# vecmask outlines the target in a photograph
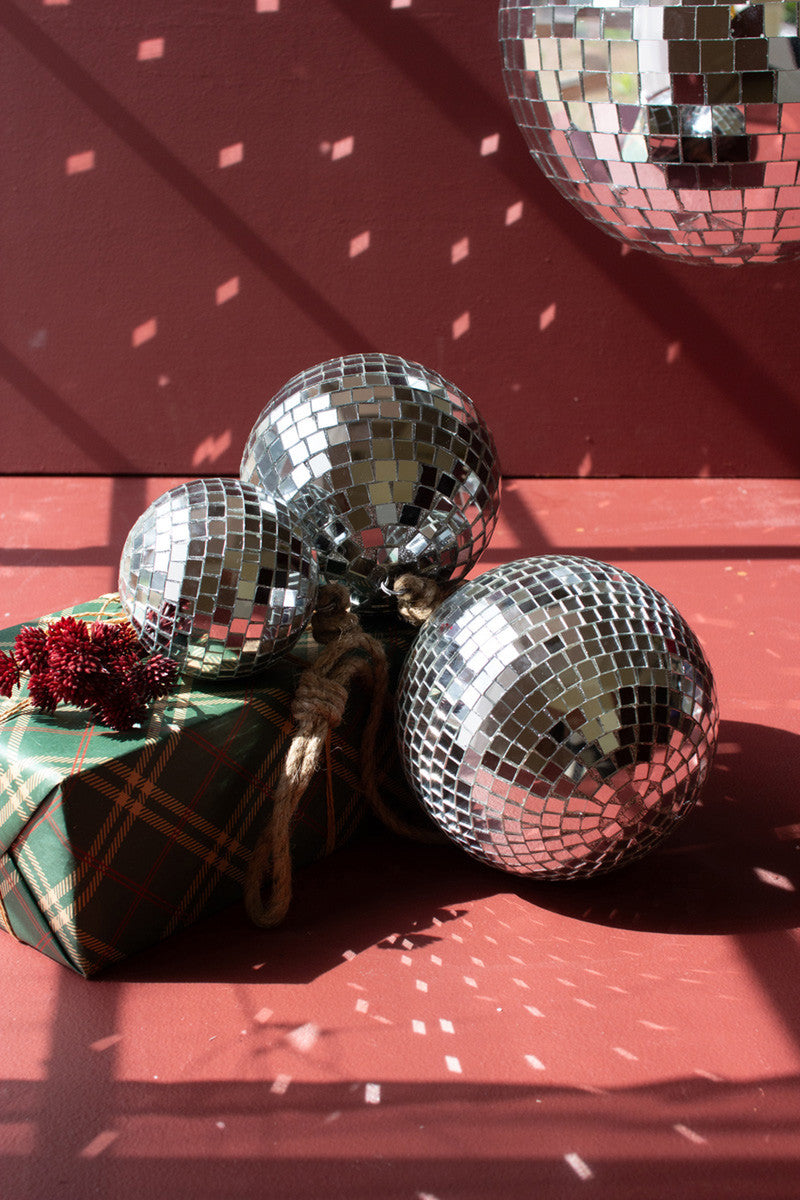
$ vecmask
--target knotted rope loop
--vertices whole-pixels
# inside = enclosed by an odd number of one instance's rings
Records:
[[[340,584],[325,584],[319,590],[317,602],[312,618],[312,634],[315,641],[321,645],[326,645],[342,637],[346,634],[360,628],[358,616],[350,611],[350,596],[347,588]]]
[[[397,607],[399,615],[408,622],[416,626],[424,624],[448,594],[434,579],[406,573],[396,578],[393,584],[393,590],[397,598]]]
[[[321,676],[317,670],[307,670],[301,678],[291,707],[292,715],[298,729],[311,724],[317,719],[321,719],[329,728],[334,728],[341,723],[347,700],[347,689],[333,679]]]
[[[319,633],[328,641],[315,661],[305,670],[299,682],[292,708],[296,729],[286,755],[274,795],[272,817],[261,832],[250,860],[245,880],[244,903],[251,921],[264,928],[279,925],[288,910],[292,893],[292,874],[290,834],[292,820],[317,766],[331,729],[341,722],[350,689],[357,679],[371,692],[369,709],[361,737],[361,789],[374,812],[392,831],[421,841],[441,840],[439,833],[409,826],[382,802],[377,785],[376,741],[385,710],[389,674],[386,653],[381,643],[362,629],[357,616],[349,611],[349,595],[341,585],[328,585],[320,591],[322,606],[321,620],[311,625],[316,639]],[[271,878],[270,893],[266,901],[263,895],[265,884]]]
[[[365,791],[375,790],[375,742],[384,707],[388,683],[388,667],[384,647],[361,629],[357,617],[349,612],[349,597],[342,585],[327,585],[320,590],[320,600],[313,627],[314,635],[327,643],[314,663],[301,676],[291,710],[296,726],[275,791],[272,816],[259,837],[248,866],[244,892],[245,907],[253,923],[266,928],[278,924],[286,914],[291,899],[292,887],[290,832],[292,819],[317,767],[329,731],[341,722],[352,682],[360,676],[371,690],[370,710],[362,734],[362,785]],[[265,880],[271,875],[271,893],[266,902],[262,896]]]

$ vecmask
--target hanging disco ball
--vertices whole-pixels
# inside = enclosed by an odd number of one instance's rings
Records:
[[[794,259],[800,255],[800,187],[796,186],[800,153],[800,46],[796,3],[695,4],[601,0],[539,5],[528,0],[500,0],[499,23],[505,83],[516,122],[541,170],[584,216],[625,243],[669,257],[733,265]]]
[[[319,554],[320,570],[324,578],[348,585],[356,604],[375,603],[381,585],[409,569],[441,581],[464,577],[486,547],[496,520],[499,501],[500,473],[493,438],[469,397],[434,371],[395,356],[373,353],[332,359],[298,374],[277,393],[260,415],[248,439],[241,466],[241,479],[280,496],[296,513]]]
[[[691,808],[709,768],[716,742],[719,714],[712,675],[695,635],[665,598],[627,572],[585,558],[552,555],[509,563],[472,579],[445,600],[419,632],[404,666],[398,690],[398,722],[403,759],[410,783],[432,818],[457,844],[482,861],[512,873],[554,879],[584,877],[615,868],[653,848]]]
[[[285,504],[236,479],[210,478],[183,483],[162,495],[140,516],[129,533],[121,557],[119,579],[120,601],[145,648],[175,658],[184,674],[224,679],[256,672],[289,649],[310,619],[317,593],[318,571],[315,555]]]

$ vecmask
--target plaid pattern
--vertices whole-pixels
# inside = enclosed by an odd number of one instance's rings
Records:
[[[153,706],[147,727],[124,735],[94,724],[84,711],[62,706],[51,716],[27,710],[2,721],[2,713],[17,701],[3,701],[0,710],[0,923],[16,937],[86,977],[240,898],[249,855],[270,812],[271,797],[292,730],[290,705],[301,671],[318,651],[309,633],[303,636],[289,655],[258,676],[234,686],[186,680],[174,694]],[[327,765],[318,770],[297,811],[291,837],[293,864],[299,867],[328,853],[353,833],[365,809],[359,790],[358,714],[354,714],[331,735]],[[387,735],[380,752],[388,799],[405,808],[411,802],[403,787],[393,737]],[[414,633],[394,626],[381,631],[395,674]],[[89,620],[122,612],[109,598],[68,610]],[[1,648],[11,648],[16,628],[0,633]]]

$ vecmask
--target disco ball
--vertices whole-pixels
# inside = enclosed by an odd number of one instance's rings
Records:
[[[288,650],[310,618],[317,592],[318,571],[315,555],[285,504],[236,479],[211,478],[194,480],[164,493],[139,517],[127,537],[120,563],[119,588],[121,603],[145,648],[175,658],[184,674],[224,679],[251,674]]]
[[[356,604],[374,603],[393,576],[409,569],[441,581],[464,577],[486,547],[496,520],[499,499],[500,473],[493,438],[469,397],[436,372],[394,356],[374,353],[334,359],[299,373],[280,390],[259,416],[246,444],[240,477],[279,496],[295,511],[319,554],[320,572],[326,579],[347,584]]]
[[[398,722],[404,765],[413,789],[438,825],[472,856],[511,873],[555,879],[584,877],[615,868],[651,849],[691,808],[709,768],[716,741],[719,714],[712,675],[694,633],[665,598],[627,572],[584,558],[552,555],[509,563],[470,580],[443,602],[421,630],[404,665],[398,692]]]
[[[686,260],[734,264],[792,259],[800,256],[800,188],[796,184],[800,154],[800,50],[796,3],[696,4],[599,0],[540,5],[527,0],[500,0],[499,23],[505,83],[515,119],[538,165],[564,196],[594,223],[631,246]]]

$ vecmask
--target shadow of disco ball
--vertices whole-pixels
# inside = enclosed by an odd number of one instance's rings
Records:
[[[120,560],[119,583],[120,601],[145,648],[174,658],[183,674],[223,680],[255,673],[289,650],[310,619],[317,596],[318,570],[315,555],[292,514],[283,503],[234,478],[195,479],[165,492],[138,518],[127,537]]]
[[[321,576],[347,585],[356,604],[374,604],[381,599],[381,587],[406,570],[443,581],[463,578],[486,548],[496,521],[499,502],[500,472],[494,440],[472,401],[461,390],[434,371],[395,356],[373,353],[336,358],[304,371],[289,381],[266,406],[250,433],[241,464],[240,478],[281,498],[296,513],[319,556]]]
[[[800,186],[796,185],[800,155],[800,50],[797,3],[696,4],[614,3],[539,5],[527,0],[500,0],[499,27],[505,83],[514,116],[538,165],[563,195],[589,220],[629,245],[673,258],[736,265],[749,261],[774,262],[800,257]]]
[[[462,848],[484,862],[515,874],[555,879],[584,877],[619,867],[653,848],[693,806],[713,758],[718,728],[718,710],[713,677],[695,635],[666,598],[623,570],[584,558],[552,555],[512,562],[471,579],[447,598],[422,628],[405,662],[398,690],[398,725],[403,761],[411,786],[434,821]]]

